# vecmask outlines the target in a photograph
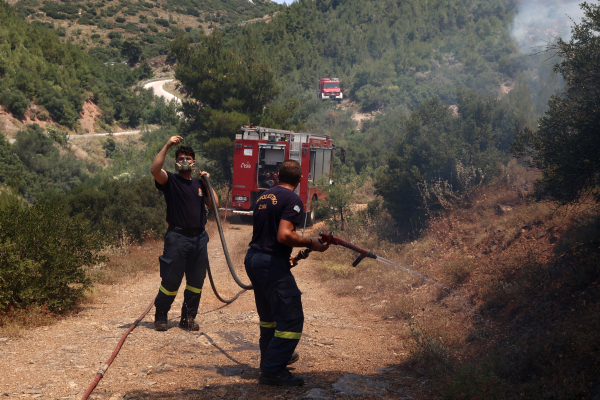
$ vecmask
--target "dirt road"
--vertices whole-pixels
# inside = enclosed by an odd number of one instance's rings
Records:
[[[301,290],[305,313],[304,332],[298,348],[300,359],[293,367],[308,382],[304,387],[296,388],[271,387],[257,384],[259,356],[258,341],[258,317],[255,311],[252,293],[244,293],[233,305],[225,306],[216,299],[206,279],[199,316],[200,332],[186,332],[177,327],[183,294],[181,290],[169,315],[171,328],[166,332],[154,332],[153,327],[153,310],[129,337],[120,353],[92,395],[95,399],[197,399],[212,398],[235,399],[277,398],[282,399],[325,399],[349,396],[353,398],[419,399],[430,398],[427,383],[399,368],[400,359],[394,324],[372,314],[366,304],[332,294],[327,282],[320,281],[314,269],[315,261],[309,258],[293,270]],[[0,398],[75,399],[82,395],[99,369],[109,357],[122,334],[143,311],[157,292],[160,281],[157,273],[142,275],[132,281],[100,288],[102,293],[76,315],[65,319],[54,325],[31,330],[21,339],[0,338]],[[229,297],[238,291],[227,270],[218,236],[213,233],[209,246],[211,264],[218,290]],[[248,281],[241,267],[241,259],[251,235],[251,225],[226,224],[226,236],[243,281]],[[158,244],[153,250],[157,258],[162,250]]]
[[[142,86],[146,89],[153,88],[155,96],[164,97],[166,101],[174,100],[178,103],[181,103],[181,100],[172,94],[165,91],[162,87],[167,83],[171,82],[175,79],[163,79],[165,80],[160,80],[149,82]]]

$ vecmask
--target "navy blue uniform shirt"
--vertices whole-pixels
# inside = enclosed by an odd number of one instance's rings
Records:
[[[277,234],[281,219],[291,222],[297,226],[303,221],[304,209],[303,203],[300,197],[292,190],[280,186],[276,186],[264,192],[259,198],[255,206],[253,215],[253,235],[250,247],[257,250],[267,252],[284,258],[289,259],[293,248],[282,244],[277,241]]]
[[[192,178],[190,181],[176,174],[167,171],[168,179],[164,186],[155,181],[156,188],[163,192],[167,205],[167,215],[166,220],[168,224],[185,229],[194,230],[204,230],[207,218],[205,204],[205,195],[208,194],[204,184],[199,178]]]

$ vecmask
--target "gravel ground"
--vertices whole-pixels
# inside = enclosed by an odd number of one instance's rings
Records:
[[[355,299],[335,296],[313,270],[314,262],[309,258],[293,270],[303,294],[305,324],[303,336],[298,347],[300,358],[292,370],[305,378],[306,386],[298,388],[271,387],[257,384],[259,356],[258,341],[259,328],[252,293],[246,292],[230,306],[224,306],[214,295],[206,280],[199,314],[200,332],[187,332],[177,327],[183,294],[181,290],[169,315],[171,328],[166,332],[154,332],[153,327],[153,309],[129,336],[121,351],[91,396],[96,399],[170,398],[185,399],[215,398],[232,399],[308,398],[315,399],[346,398],[423,399],[432,398],[427,383],[402,368],[395,331],[395,324],[384,320]],[[76,399],[81,397],[102,365],[106,362],[124,332],[143,311],[157,292],[160,280],[157,274],[142,274],[130,282],[100,288],[102,294],[83,307],[80,312],[53,325],[27,331],[21,339],[0,338],[0,398]],[[231,297],[238,290],[228,272],[217,235],[213,235],[209,244],[210,259],[217,287],[224,297]],[[229,225],[226,235],[232,253],[241,254],[251,235],[251,225]],[[158,259],[162,249],[158,245],[154,250]],[[245,274],[240,272],[242,280],[247,281]]]

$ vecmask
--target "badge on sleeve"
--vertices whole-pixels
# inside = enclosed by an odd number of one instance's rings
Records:
[[[201,188],[199,188],[198,191],[198,196],[203,196],[203,193]]]
[[[300,211],[300,207],[297,205],[295,205],[294,208],[295,211],[299,213]]]

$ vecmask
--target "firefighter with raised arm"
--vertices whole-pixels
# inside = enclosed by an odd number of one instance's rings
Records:
[[[293,160],[286,160],[281,165],[279,172],[279,185],[264,192],[255,205],[254,214],[253,236],[245,260],[245,267],[254,289],[255,302],[260,320],[260,347],[261,355],[259,383],[284,386],[301,386],[304,382],[303,378],[293,375],[286,369],[286,365],[298,360],[298,355],[295,350],[302,333],[304,318],[301,300],[301,293],[291,272],[291,253],[293,247],[307,247],[315,251],[326,251],[329,245],[320,243],[318,236],[310,239],[303,238],[295,232],[296,227],[303,221],[304,207],[302,200],[294,191],[303,177],[300,164]]]
[[[159,258],[160,266],[161,285],[155,301],[155,331],[165,331],[169,328],[167,316],[185,274],[186,284],[179,326],[185,330],[198,331],[200,327],[195,321],[199,306],[203,284],[206,276],[208,262],[207,245],[209,239],[205,229],[207,217],[205,205],[212,209],[219,206],[215,192],[209,193],[202,179],[192,177],[195,167],[195,153],[190,146],[179,146],[175,152],[177,174],[165,171],[163,167],[167,152],[172,146],[179,145],[183,138],[179,136],[172,136],[155,157],[151,169],[156,188],[163,192],[167,206],[166,220],[169,226],[164,236],[164,252]],[[198,177],[209,176],[205,171],[201,171]]]

